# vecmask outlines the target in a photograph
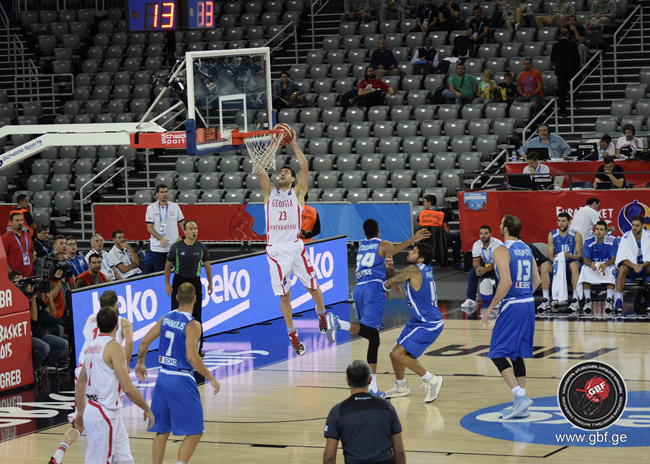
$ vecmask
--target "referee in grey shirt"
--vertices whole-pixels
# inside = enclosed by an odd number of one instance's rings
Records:
[[[336,464],[337,444],[341,440],[345,464],[406,464],[405,452],[401,434],[402,428],[395,409],[388,401],[374,396],[369,393],[371,374],[370,366],[365,361],[357,360],[347,367],[346,374],[351,396],[346,400],[333,407],[328,416],[324,434],[327,439],[322,464]]]
[[[209,254],[205,245],[197,240],[198,226],[195,221],[191,220],[184,223],[185,238],[176,242],[172,245],[168,254],[165,269],[165,291],[171,298],[171,310],[178,309],[179,304],[176,298],[179,288],[183,283],[188,282],[194,286],[196,291],[196,299],[192,315],[202,325],[202,297],[201,266],[205,266],[208,283],[208,294],[212,294],[213,290],[211,266],[209,260]],[[176,266],[172,285],[169,284],[172,264]],[[203,357],[203,330],[200,339],[199,352]]]

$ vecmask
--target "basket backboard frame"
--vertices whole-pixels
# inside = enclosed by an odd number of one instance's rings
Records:
[[[235,150],[244,144],[233,145],[232,133],[233,129],[244,133],[258,129],[267,130],[275,127],[275,116],[272,106],[271,57],[269,47],[240,49],[214,50],[186,52],[185,59],[187,102],[186,132],[187,136],[187,151],[189,155],[200,155]],[[258,84],[256,95],[265,97],[260,106],[254,109],[266,110],[266,116],[261,128],[256,127],[254,121],[248,121],[248,110],[252,109],[250,102],[252,93],[240,92],[221,94],[226,89],[241,88],[244,78],[234,81],[232,69],[242,69],[245,65],[250,77],[255,66],[261,66],[261,70],[255,72],[253,76]],[[234,108],[227,109],[225,105],[235,105],[234,111],[243,110],[244,127],[234,127],[226,122],[226,114]],[[202,95],[196,91],[198,87],[209,89],[203,82],[204,78],[214,77],[214,85]],[[217,124],[212,124],[208,115],[210,106],[218,108]],[[197,98],[205,100],[205,108],[203,112],[197,104]],[[223,76],[233,85],[226,86],[218,84]],[[207,76],[201,71],[209,65],[211,76]],[[195,73],[200,74],[202,82],[198,85],[195,79]],[[204,132],[199,128],[201,125],[207,128]],[[260,77],[264,80],[262,87]],[[248,89],[244,81],[244,88]],[[239,137],[235,142],[240,142]]]

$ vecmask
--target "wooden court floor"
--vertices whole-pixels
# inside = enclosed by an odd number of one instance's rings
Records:
[[[409,463],[615,463],[633,463],[650,459],[650,402],[637,409],[641,425],[625,429],[645,436],[646,447],[600,447],[539,444],[529,442],[536,432],[523,426],[508,437],[509,428],[504,428],[505,440],[471,432],[460,425],[461,418],[475,411],[511,401],[511,393],[486,354],[492,330],[480,328],[480,321],[466,319],[458,309],[450,309],[443,334],[421,359],[430,371],[445,378],[439,398],[434,403],[425,404],[420,378],[407,372],[411,395],[392,400],[403,426],[403,436]],[[330,407],[348,397],[344,372],[351,359],[365,359],[367,344],[362,338],[345,343],[223,379],[221,392],[213,397],[210,385],[200,387],[204,401],[205,433],[191,462],[195,464],[234,463],[283,464],[321,462],[324,444],[323,429]],[[650,323],[640,322],[557,320],[537,321],[535,338],[536,358],[527,361],[528,378],[527,393],[532,399],[555,396],[559,381],[569,367],[588,359],[596,359],[614,366],[625,379],[628,391],[647,392],[650,381],[650,358],[647,354],[650,338]],[[46,463],[69,425],[62,425],[0,444],[0,461],[4,463]],[[140,411],[133,405],[121,410],[128,431],[135,463],[151,463],[152,434],[146,432]],[[387,391],[393,383],[388,352],[401,330],[399,326],[383,332],[379,363],[379,387]],[[82,436],[65,455],[64,463],[77,464],[83,462],[86,438]],[[178,442],[172,440],[167,447],[166,463],[175,463]],[[503,427],[499,422],[485,424],[486,428]],[[341,449],[336,462],[344,462]]]

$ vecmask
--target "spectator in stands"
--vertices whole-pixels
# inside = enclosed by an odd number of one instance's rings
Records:
[[[471,103],[473,101],[474,93],[474,88],[478,83],[477,79],[470,74],[465,74],[465,65],[459,62],[456,66],[456,75],[451,77],[449,80],[449,90],[444,90],[442,93],[442,97],[446,99],[449,104],[458,104],[462,110],[463,104]]]
[[[574,42],[577,46],[580,57],[580,69],[586,64],[588,58],[589,50],[585,43],[586,39],[586,32],[584,27],[578,24],[577,19],[575,15],[570,15],[567,22],[568,26],[567,27],[569,31],[569,39]]]
[[[388,20],[392,20],[396,19],[400,21],[405,19],[410,16],[410,9],[408,4],[408,0],[384,0],[380,10],[380,22],[385,22]]]
[[[635,127],[629,123],[623,126],[624,137],[619,137],[616,144],[616,148],[615,157],[618,159],[634,158],[637,151],[643,150],[643,144],[641,139],[635,137]]]
[[[88,265],[84,257],[80,254],[78,252],[76,239],[72,236],[68,236],[66,239],[66,252],[68,261],[73,272],[74,277],[76,277],[80,274],[88,269]]]
[[[523,19],[528,16],[534,14],[531,8],[527,5],[518,0],[508,0],[504,2],[497,1],[497,4],[500,8],[503,20],[505,21],[506,28],[518,30],[521,26]]]
[[[104,249],[104,238],[99,234],[95,234],[91,239],[91,250],[86,254],[85,258],[90,267],[90,262],[89,257],[93,254],[99,254],[102,258],[102,266],[101,273],[105,275],[109,281],[119,280],[122,277],[115,267],[110,264],[109,255]]]
[[[75,289],[107,282],[108,280],[105,275],[101,272],[103,259],[102,255],[97,253],[93,253],[88,256],[89,269],[78,276],[75,280]]]
[[[571,153],[571,148],[561,136],[553,134],[549,134],[549,126],[546,124],[539,124],[537,131],[539,136],[530,138],[519,150],[520,155],[525,159],[527,156],[528,151],[537,148],[548,148],[549,159],[558,159],[567,158]]]
[[[370,61],[370,65],[375,71],[375,75],[377,79],[381,79],[385,75],[399,76],[401,71],[397,68],[398,62],[393,53],[387,47],[387,40],[383,36],[379,39],[378,44],[379,48],[373,52]]]
[[[568,17],[575,14],[575,6],[570,0],[560,0],[556,3],[551,3],[549,14],[549,16],[538,16],[536,19],[538,29],[545,27],[559,27],[559,29],[564,28]]]
[[[526,160],[528,164],[523,171],[524,174],[531,174],[531,180],[534,175],[541,175],[550,173],[549,167],[539,162],[539,157],[537,151],[531,151],[527,153],[527,158]]]
[[[150,242],[150,247],[154,272],[164,271],[167,255],[171,246],[179,237],[178,225],[183,229],[184,223],[184,216],[179,206],[175,203],[168,200],[168,187],[163,184],[156,185],[156,195],[158,201],[147,206],[145,219],[148,231],[151,235]]]
[[[356,105],[368,107],[381,105],[382,92],[387,92],[391,95],[394,95],[394,90],[381,80],[375,77],[375,69],[370,65],[366,70],[364,79],[359,84],[357,90],[349,91],[342,95],[341,100],[341,105],[345,112],[351,105]]]
[[[33,287],[29,284],[26,289],[29,295],[32,340],[33,360],[33,368],[37,373],[36,379],[49,367],[56,369],[56,363],[60,356],[68,348],[68,342],[58,334],[63,332],[62,327],[59,332],[59,326],[48,326],[45,322],[45,316],[53,314],[56,310],[54,305],[49,305],[43,301],[42,297],[33,291]],[[23,275],[17,271],[12,271],[9,275],[9,279],[14,282],[23,278]],[[41,368],[42,363],[46,364]]]
[[[495,91],[499,90],[494,80],[492,79],[493,75],[491,70],[487,69],[484,72],[484,79],[479,83],[478,88],[478,97],[474,99],[474,103],[491,103],[495,101]]]
[[[302,95],[303,91],[301,87],[289,79],[289,74],[286,70],[281,73],[281,79],[273,84],[272,93],[273,97],[272,104],[274,109],[279,110],[291,107],[290,101],[294,94]]]
[[[648,219],[641,215],[635,215],[632,219],[632,229],[624,234],[619,243],[615,263],[619,270],[616,283],[615,307],[617,311],[622,310],[623,298],[623,291],[626,283],[630,283],[638,279],[642,279],[646,284],[650,283],[650,233],[646,228],[645,220]]]
[[[9,217],[13,213],[20,213],[23,217],[23,230],[31,236],[33,236],[36,225],[32,216],[29,209],[28,197],[24,194],[21,194],[16,197],[17,206],[9,212]],[[7,231],[11,231],[11,224],[8,220]]]
[[[543,85],[543,78],[541,72],[532,68],[532,61],[529,57],[523,60],[523,65],[524,71],[519,74],[518,81],[518,88],[519,96],[514,100],[518,102],[531,102],[531,115],[535,114],[538,108],[542,105],[544,100]]]
[[[586,26],[588,30],[597,29],[601,31],[603,30],[604,26],[610,25],[614,22],[617,12],[616,0],[597,0],[592,3],[589,21]]]
[[[417,25],[410,31],[411,33],[418,32],[424,32],[426,38],[432,30],[436,30],[439,23],[438,12],[438,7],[432,4],[431,0],[424,0],[423,4],[417,7],[415,14]]]
[[[459,18],[460,20],[459,6],[452,0],[447,0],[438,8],[439,28],[442,31],[452,32],[459,29],[460,25]]]
[[[604,189],[623,188],[625,184],[624,170],[622,166],[614,163],[614,158],[607,154],[603,159],[603,165],[599,167],[598,172],[594,181],[594,186],[598,189]]]
[[[415,67],[415,74],[426,76],[435,72],[435,70],[438,66],[436,50],[433,47],[433,39],[429,37],[426,37],[424,47],[416,49],[411,62]]]
[[[115,230],[112,234],[114,245],[108,255],[109,264],[118,270],[122,278],[126,279],[143,273],[140,267],[140,260],[138,255],[126,241],[124,232],[121,230]]]
[[[354,21],[360,21],[367,22],[371,20],[372,16],[371,9],[369,4],[369,0],[345,0],[345,7],[344,9],[345,13],[341,15],[341,22]]]
[[[34,248],[36,252],[37,259],[44,257],[53,251],[52,245],[49,243],[50,228],[48,224],[39,224],[36,229],[36,237],[34,240]]]
[[[490,33],[489,19],[483,16],[480,6],[475,6],[473,9],[474,18],[470,22],[468,34],[470,42],[470,56],[474,57],[478,56],[479,46],[487,42],[489,31]]]
[[[469,272],[467,292],[467,299],[461,304],[461,308],[471,308],[477,306],[477,294],[479,277],[494,277],[493,258],[493,253],[495,248],[504,244],[501,240],[492,237],[491,232],[491,228],[487,225],[482,225],[479,230],[479,239],[474,244],[472,248],[472,259],[473,257],[472,267]]]
[[[579,70],[580,55],[577,46],[573,41],[569,40],[569,33],[568,29],[562,29],[560,33],[560,37],[558,42],[554,44],[551,54],[551,60],[555,65],[555,74],[558,80],[558,98],[559,112],[560,116],[567,117],[567,97],[571,80]]]
[[[513,78],[511,72],[506,72],[504,75],[504,82],[499,84],[497,88],[498,90],[502,91],[501,100],[505,102],[510,106],[515,100],[519,95],[518,86],[513,83]],[[505,98],[502,94],[505,89]]]
[[[8,272],[16,271],[25,276],[29,276],[33,275],[36,256],[31,236],[23,231],[23,214],[18,212],[12,212],[9,217],[9,222],[12,229],[2,236],[2,241],[7,258]]]

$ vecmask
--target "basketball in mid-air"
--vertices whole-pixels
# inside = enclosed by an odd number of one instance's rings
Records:
[[[279,129],[283,131],[275,135],[280,141],[280,146],[284,146],[286,144],[291,143],[295,136],[295,132],[288,124],[280,123],[275,126],[276,131]]]

